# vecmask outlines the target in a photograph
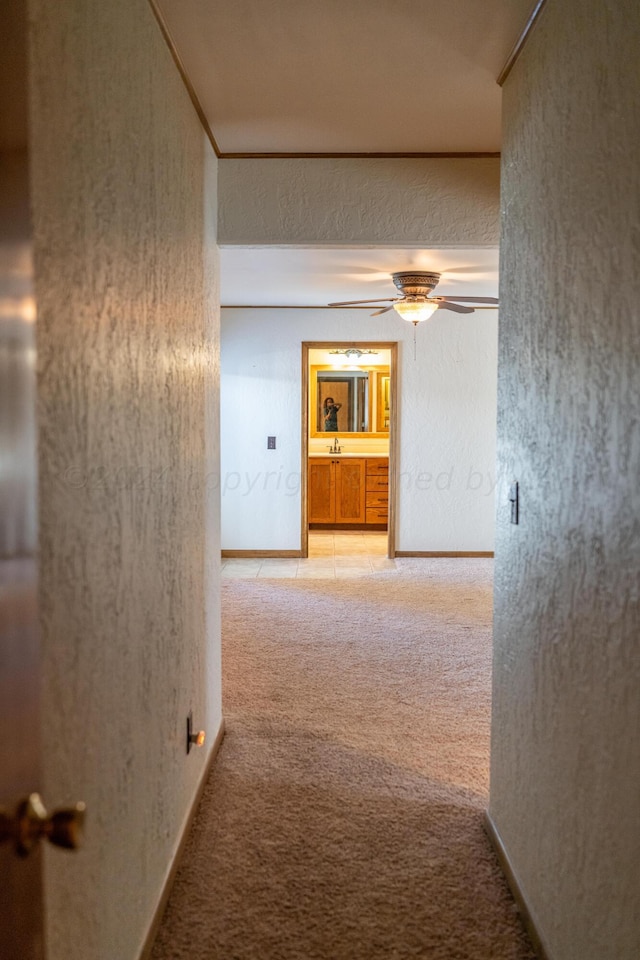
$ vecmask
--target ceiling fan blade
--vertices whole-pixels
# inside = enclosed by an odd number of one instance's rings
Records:
[[[442,296],[437,299],[447,301],[462,302],[485,303],[498,304],[500,299],[492,297],[448,296]]]
[[[439,310],[449,310],[455,312],[464,314],[473,313],[474,309],[473,307],[463,306],[455,303],[449,302],[442,302],[442,300],[439,304]]]
[[[369,316],[373,317],[378,316],[387,312],[393,309],[393,303],[392,305],[376,311]]]
[[[382,302],[387,302],[394,301],[399,298],[378,298],[380,299],[360,300],[339,302],[329,303],[328,306],[331,307],[335,307],[346,306],[356,304],[372,304]]]

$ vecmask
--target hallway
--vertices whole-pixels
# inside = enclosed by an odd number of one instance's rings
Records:
[[[156,943],[153,960],[462,960],[529,960],[533,957],[481,822],[488,798],[492,561],[400,559],[391,570],[333,580],[280,576],[269,581],[256,574],[233,577],[223,584],[223,653],[226,736],[208,783]]]
[[[640,170],[639,3],[589,0],[445,0],[336,4],[202,0],[8,0],[0,6],[5,52],[0,117],[0,573],[4,587],[0,615],[0,807],[9,812],[3,836],[20,842],[33,791],[50,810],[88,811],[82,847],[21,858],[11,842],[0,845],[2,960],[146,960],[223,724],[221,610],[224,602],[226,735],[156,949],[157,960],[400,960],[528,957],[504,881],[482,830],[483,816],[544,954],[552,960],[639,960],[640,950],[638,797],[640,720],[640,432]],[[389,389],[389,427],[397,415],[389,516],[399,560],[353,550],[343,567],[334,549],[303,560],[220,564],[220,552],[296,554],[308,504],[304,387],[303,344],[331,343],[352,353],[365,341],[398,344],[397,390]],[[438,277],[435,310],[414,328],[393,275]],[[495,554],[493,661],[490,665],[490,563],[410,560],[435,553]],[[187,750],[188,717],[208,733],[204,750]],[[339,455],[363,459],[363,438],[352,437]],[[336,467],[327,520],[338,520]],[[491,788],[487,791],[491,699]]]

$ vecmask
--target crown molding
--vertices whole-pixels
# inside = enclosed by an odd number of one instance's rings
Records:
[[[350,310],[369,310],[377,308],[377,304],[374,302],[364,305],[352,305],[337,307],[331,307],[327,304],[319,305],[295,305],[289,304],[285,305],[279,304],[275,305],[253,304],[221,304],[219,308],[225,310],[232,309],[255,310],[339,310],[347,309]],[[488,306],[484,305],[472,307],[474,311],[485,310],[499,310],[499,304]]]
[[[281,310],[295,309],[298,310],[317,310],[336,309],[328,307],[328,304],[320,305],[285,305],[279,304],[275,305],[253,304],[241,305],[243,304],[221,304],[220,309],[258,309]],[[369,310],[375,307],[375,303],[363,306],[351,306],[339,309],[360,309]]]
[[[399,151],[331,152],[241,152],[221,151],[185,66],[172,38],[169,28],[157,0],[148,0],[149,6],[180,75],[207,137],[217,158],[221,160],[232,159],[500,159],[501,155],[500,151],[473,151],[415,152]],[[530,16],[526,26],[511,53],[497,81],[501,85],[506,78],[546,0],[538,0]]]
[[[218,146],[204,111],[182,60],[173,41],[165,19],[158,5],[156,0],[148,0],[150,7],[176,66],[207,137],[214,151],[216,157],[220,158],[221,154]]]
[[[516,61],[520,55],[531,33],[541,14],[547,0],[536,0],[525,25],[521,33],[509,54],[501,71],[497,79],[498,85],[503,86]]]
[[[500,159],[500,152],[332,152],[221,152],[219,156],[221,160],[230,159],[379,159]]]

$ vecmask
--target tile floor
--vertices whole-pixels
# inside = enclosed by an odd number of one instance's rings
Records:
[[[269,558],[222,558],[222,578],[282,578],[331,579],[363,576],[382,571],[397,571],[395,560],[387,558],[387,534],[382,532],[344,531],[325,530],[309,532],[309,557],[305,559]]]

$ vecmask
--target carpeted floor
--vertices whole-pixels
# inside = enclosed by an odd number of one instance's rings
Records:
[[[223,589],[224,680],[227,733],[198,814],[153,953],[153,960],[530,960],[534,958],[481,823],[487,800],[490,703],[491,560],[397,560],[398,570],[345,580],[227,580]]]

